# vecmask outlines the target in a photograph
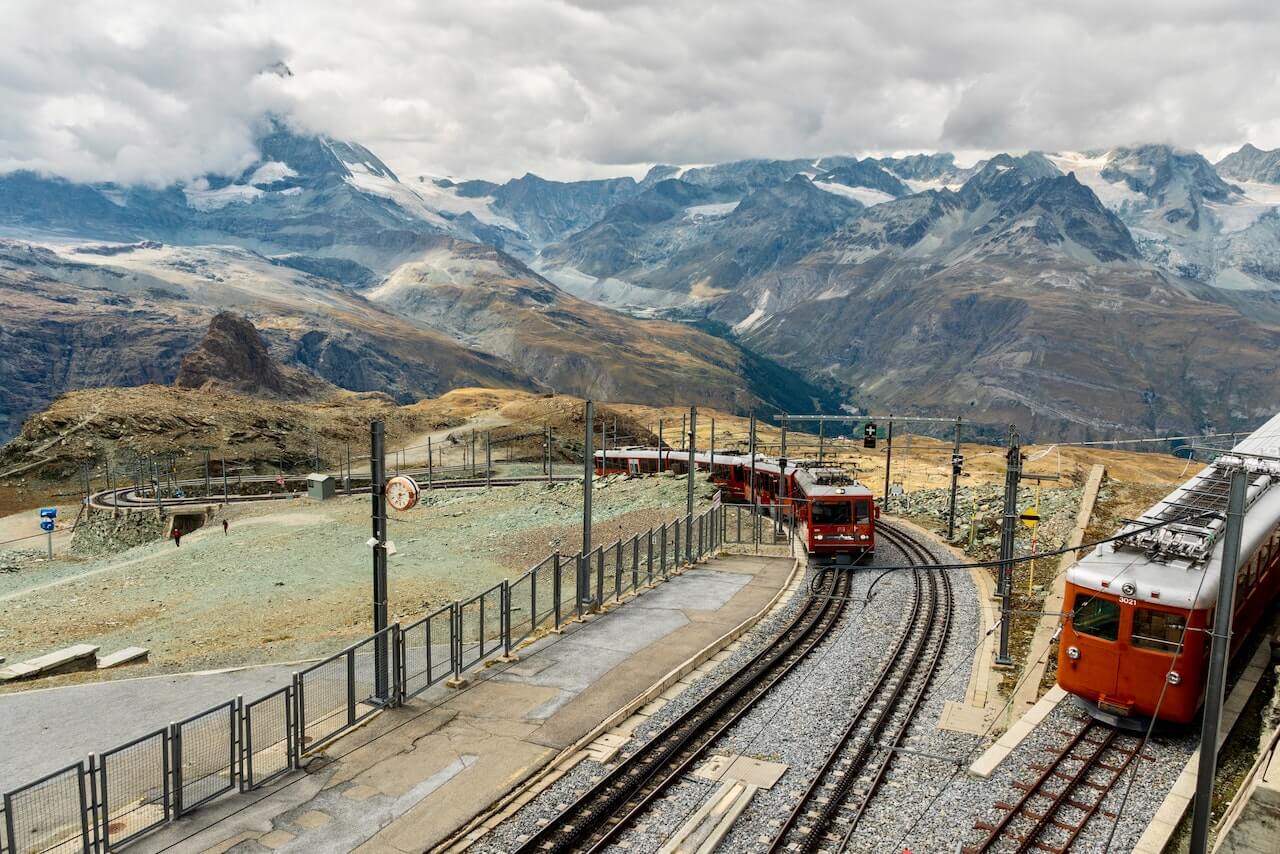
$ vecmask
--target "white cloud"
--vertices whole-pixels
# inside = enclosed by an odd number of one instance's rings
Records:
[[[1147,140],[1170,141],[1218,153],[1247,139],[1266,147],[1280,146],[1280,66],[1274,48],[1280,5],[1267,0],[1035,3],[988,0],[854,4],[838,0],[710,0],[640,4],[553,0],[437,0],[431,3],[226,2],[202,5],[112,2],[12,3],[0,38],[0,169],[37,168],[79,179],[164,182],[243,167],[253,156],[252,138],[266,111],[281,113],[298,126],[363,142],[403,174],[427,172],[502,178],[528,170],[559,178],[634,172],[651,162],[709,162],[741,157],[947,149],[1082,149]],[[285,61],[295,76],[284,78],[263,70]]]

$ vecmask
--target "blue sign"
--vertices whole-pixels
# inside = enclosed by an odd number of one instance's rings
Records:
[[[55,522],[51,519],[47,519],[40,522],[40,526],[42,530],[48,532],[52,532],[55,527]]]
[[[39,516],[43,519],[54,519],[57,515],[57,507],[44,507],[39,509]]]

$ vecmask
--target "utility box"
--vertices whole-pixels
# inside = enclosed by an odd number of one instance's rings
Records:
[[[331,499],[335,494],[335,478],[330,475],[312,473],[307,476],[307,493],[309,498],[320,500]]]

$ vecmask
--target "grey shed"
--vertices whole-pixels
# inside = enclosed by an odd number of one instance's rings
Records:
[[[312,473],[307,476],[307,493],[309,498],[321,500],[332,498],[335,493],[335,478],[330,475]]]

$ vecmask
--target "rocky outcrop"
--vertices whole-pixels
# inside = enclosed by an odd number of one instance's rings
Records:
[[[204,338],[195,349],[183,357],[175,382],[178,387],[200,388],[212,383],[245,394],[293,400],[314,399],[333,391],[333,387],[318,378],[303,371],[282,366],[272,358],[265,343],[252,323],[243,317],[230,312],[220,312],[213,317]]]
[[[133,547],[158,540],[165,536],[168,522],[167,517],[159,511],[139,511],[116,516],[106,512],[94,513],[86,519],[81,519],[73,534],[70,549],[73,554],[80,557],[94,557],[118,553]]]

